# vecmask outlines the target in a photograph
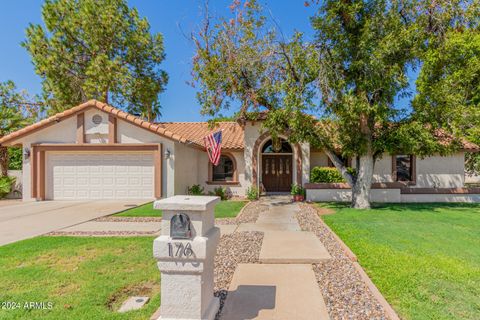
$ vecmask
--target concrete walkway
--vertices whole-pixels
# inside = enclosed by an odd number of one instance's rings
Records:
[[[290,197],[276,196],[261,199],[270,207],[268,211],[260,213],[256,223],[240,224],[234,232],[251,231],[258,231],[263,232],[264,236],[259,259],[262,264],[242,264],[238,266],[233,277],[222,314],[222,319],[268,319],[274,320],[300,319],[310,319],[325,320],[330,319],[312,268],[312,264],[332,258],[314,233],[302,231],[294,214],[300,209],[298,205],[290,202]]]

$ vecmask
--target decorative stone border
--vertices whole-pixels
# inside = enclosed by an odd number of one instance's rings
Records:
[[[394,320],[400,320],[398,315],[378,289],[358,262],[357,257],[345,243],[341,239],[321,218],[317,207],[313,204],[303,204],[314,209],[318,216],[318,219],[320,223],[331,235],[338,243],[339,245],[345,253],[347,257],[351,260],[354,267],[363,281],[374,297],[380,304],[383,308],[385,313],[389,319]]]

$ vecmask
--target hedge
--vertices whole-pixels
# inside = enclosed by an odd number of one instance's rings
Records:
[[[334,167],[315,167],[311,170],[310,179],[310,183],[342,183],[346,182],[340,172]],[[355,174],[355,170],[352,168],[346,168],[350,173]]]

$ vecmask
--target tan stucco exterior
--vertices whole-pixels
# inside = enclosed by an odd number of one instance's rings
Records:
[[[211,164],[206,153],[199,146],[183,141],[172,139],[120,118],[115,119],[115,138],[112,138],[112,114],[102,110],[92,108],[82,111],[83,135],[82,142],[79,142],[78,117],[74,115],[18,138],[14,143],[23,145],[27,150],[31,150],[33,144],[112,144],[129,145],[156,144],[161,145],[161,165],[156,172],[161,172],[161,197],[168,197],[177,194],[185,194],[190,186],[198,183],[208,192],[220,186],[225,187],[230,194],[241,197],[245,196],[247,188],[253,185],[261,186],[262,181],[261,151],[264,144],[272,137],[263,130],[261,121],[248,121],[243,124],[244,137],[243,150],[224,150],[235,160],[236,168],[235,182],[224,183],[210,181]],[[464,166],[464,152],[459,152],[449,156],[434,156],[423,158],[415,157],[416,180],[407,188],[463,188],[465,183]],[[292,146],[292,182],[309,183],[310,169],[316,166],[328,166],[328,158],[324,152],[317,150],[311,150],[309,144],[304,143]],[[421,194],[401,194],[398,189],[383,190],[377,189],[372,192],[372,201],[395,202],[456,201],[460,198],[476,201],[476,196],[447,195],[439,194],[432,196]],[[373,181],[377,183],[393,182],[392,165],[392,156],[386,154],[375,162]],[[349,190],[322,189],[310,191],[310,200],[329,201],[347,201],[351,195]],[[32,199],[32,191],[31,157],[24,156],[22,179],[24,201]],[[47,198],[51,196],[51,181],[47,179],[46,189]],[[95,115],[101,117],[101,123],[95,125],[92,120]],[[49,160],[48,151],[44,157],[47,164]]]

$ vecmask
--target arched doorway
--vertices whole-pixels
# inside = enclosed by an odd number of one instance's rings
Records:
[[[293,179],[292,169],[293,155],[293,151],[291,145],[284,139],[279,138],[274,141],[271,139],[266,142],[261,149],[262,163],[262,182],[264,187],[267,192],[286,192],[290,191],[291,186]]]

